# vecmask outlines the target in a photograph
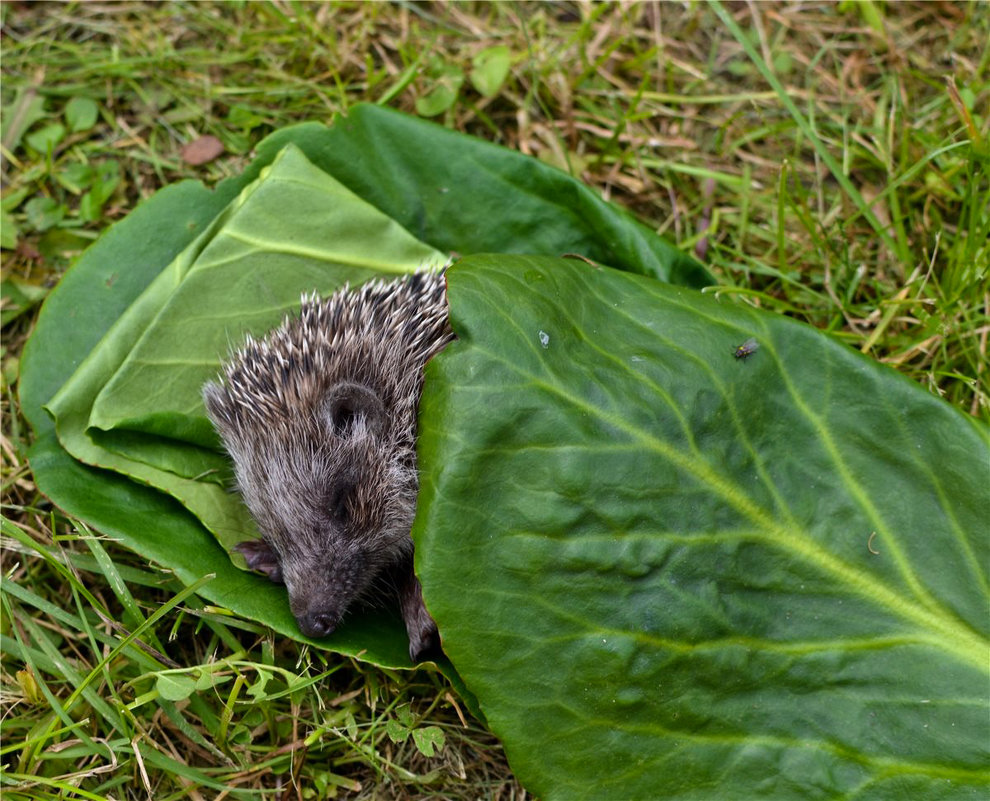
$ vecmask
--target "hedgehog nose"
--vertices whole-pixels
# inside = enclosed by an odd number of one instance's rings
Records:
[[[337,617],[331,613],[316,611],[318,612],[309,612],[297,618],[298,625],[303,634],[309,637],[318,638],[326,636],[330,634],[334,631],[338,621]]]

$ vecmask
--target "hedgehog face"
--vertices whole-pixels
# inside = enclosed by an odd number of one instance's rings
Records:
[[[388,419],[382,399],[370,386],[343,380],[324,392],[310,413],[297,415],[273,425],[226,426],[221,416],[210,411],[234,460],[239,488],[264,537],[238,546],[250,566],[287,585],[291,609],[305,635],[319,638],[332,632],[353,602],[373,589],[387,567],[412,554],[410,531],[414,512],[417,484],[412,448],[397,441],[396,422]]]

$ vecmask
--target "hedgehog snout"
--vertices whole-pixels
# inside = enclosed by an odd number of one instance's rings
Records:
[[[330,635],[340,624],[342,619],[360,592],[368,570],[364,554],[351,552],[327,545],[325,553],[316,555],[294,553],[282,562],[289,568],[285,574],[291,610],[303,634],[315,638]]]
[[[328,636],[339,626],[349,604],[347,597],[338,593],[331,592],[325,587],[308,595],[301,596],[297,593],[293,593],[290,586],[290,607],[301,632],[306,636],[316,638]]]
[[[333,632],[340,621],[341,615],[338,611],[322,609],[320,610],[311,610],[297,617],[297,622],[302,633],[306,636],[314,638],[326,637]]]

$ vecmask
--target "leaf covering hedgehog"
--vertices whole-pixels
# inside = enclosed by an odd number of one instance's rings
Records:
[[[329,635],[355,601],[380,595],[389,584],[396,586],[414,660],[439,645],[436,626],[423,605],[420,585],[413,572],[411,530],[418,488],[415,448],[416,419],[425,363],[453,338],[448,321],[444,275],[422,271],[394,281],[371,281],[352,291],[346,286],[328,298],[304,297],[300,313],[258,341],[251,339],[223,365],[221,379],[203,387],[207,411],[234,462],[238,486],[264,537],[237,545],[250,567],[287,586],[291,609],[303,634],[313,637]]]

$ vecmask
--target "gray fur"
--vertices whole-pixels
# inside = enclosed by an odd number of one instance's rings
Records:
[[[204,386],[206,408],[233,460],[239,488],[264,538],[239,545],[251,566],[286,584],[293,613],[305,635],[322,636],[333,630],[356,599],[374,599],[389,579],[397,586],[413,659],[439,644],[435,625],[423,606],[419,585],[412,571],[413,544],[410,535],[418,488],[415,455],[416,417],[425,362],[451,340],[443,273],[419,273],[392,282],[372,281],[352,291],[346,287],[325,300],[304,297],[299,317],[287,321],[259,342],[251,339],[225,363],[220,380]]]

